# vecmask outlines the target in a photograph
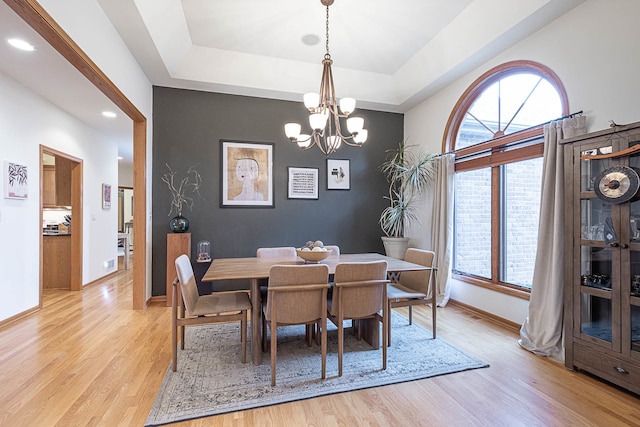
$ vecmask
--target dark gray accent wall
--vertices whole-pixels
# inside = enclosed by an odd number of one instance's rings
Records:
[[[266,246],[301,246],[308,240],[321,240],[326,244],[337,244],[343,253],[358,252],[384,252],[378,220],[380,213],[385,206],[386,182],[377,167],[386,157],[386,151],[403,139],[403,114],[358,109],[353,115],[364,117],[370,137],[363,147],[343,146],[329,158],[350,160],[351,183],[350,190],[327,190],[326,157],[316,148],[304,151],[288,141],[283,130],[285,122],[296,121],[308,129],[308,114],[302,103],[160,87],[154,87],[153,113],[152,258],[153,296],[165,295],[166,281],[166,235],[169,231],[171,194],[161,178],[167,171],[167,163],[181,176],[194,164],[203,178],[201,194],[205,199],[196,199],[193,210],[186,209],[182,214],[190,220],[192,252],[195,258],[197,241],[210,240],[213,258],[255,256],[256,248]],[[221,187],[220,147],[221,140],[274,143],[274,208],[220,208]],[[288,166],[319,168],[319,200],[287,199]],[[220,284],[232,287],[243,287],[247,284]]]

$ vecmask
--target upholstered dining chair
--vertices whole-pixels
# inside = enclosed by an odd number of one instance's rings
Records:
[[[217,293],[206,295],[199,295],[192,266],[189,257],[183,253],[175,261],[177,279],[173,282],[172,329],[173,372],[177,371],[177,338],[180,334],[181,350],[185,348],[185,326],[240,321],[241,325],[242,363],[246,363],[247,321],[247,311],[252,308],[248,294],[244,291]]]
[[[412,306],[417,305],[426,305],[431,303],[433,312],[432,319],[432,335],[435,340],[436,336],[436,318],[435,314],[436,308],[435,293],[433,287],[433,277],[435,272],[434,261],[435,253],[432,251],[414,248],[409,248],[406,252],[404,260],[409,262],[427,267],[427,270],[402,272],[398,282],[389,284],[387,290],[387,295],[390,317],[391,315],[391,309],[397,307],[409,307],[409,324],[412,324]],[[389,324],[388,335],[388,343],[391,344],[391,328]]]
[[[375,262],[349,263],[341,263],[336,265],[334,277],[334,286],[328,309],[329,313],[329,318],[338,328],[338,362],[339,376],[342,376],[342,365],[344,342],[344,320],[352,320],[373,319],[381,322],[383,330],[382,336],[383,340],[382,351],[383,369],[386,369],[387,359],[387,315],[388,306],[386,294],[387,284],[387,261],[376,261]]]
[[[261,247],[256,250],[256,258],[278,258],[289,259],[294,262],[297,258],[296,247]],[[258,282],[262,302],[265,302],[268,297],[267,293],[268,279],[259,279]],[[267,350],[263,349],[265,351]]]
[[[322,264],[314,265],[275,265],[270,268],[267,302],[263,306],[263,347],[266,347],[267,327],[267,322],[270,326],[271,338],[271,385],[276,386],[277,334],[277,326],[306,324],[306,338],[308,345],[311,345],[310,325],[318,326],[320,331],[320,340],[322,359],[322,379],[326,379],[326,352],[327,342],[326,331],[328,279],[329,271],[327,266]]]
[[[340,255],[340,250],[339,246],[335,245],[325,245],[324,247],[328,250],[330,249],[331,251],[329,256],[335,256]]]

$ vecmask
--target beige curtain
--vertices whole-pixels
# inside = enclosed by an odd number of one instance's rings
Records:
[[[564,361],[564,351],[562,331],[563,327],[563,259],[564,244],[563,240],[564,218],[564,175],[563,165],[564,159],[562,146],[558,145],[558,140],[586,133],[586,116],[581,116],[552,122],[544,126],[544,149],[541,204],[536,258],[527,318],[521,326],[519,343],[522,347],[536,354],[547,356],[558,361]]]
[[[434,190],[434,196],[431,229],[431,246],[435,254],[435,264],[438,270],[435,276],[435,289],[437,293],[437,305],[443,307],[447,304],[450,296],[450,283],[453,248],[454,178],[455,155],[450,152],[437,158],[436,173],[436,178],[433,186]]]

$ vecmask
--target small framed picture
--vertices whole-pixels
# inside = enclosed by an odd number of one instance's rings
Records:
[[[350,190],[350,177],[349,160],[345,160],[327,159],[327,190]]]
[[[102,209],[103,209],[107,210],[111,208],[111,186],[112,185],[103,183],[102,186]]]
[[[318,199],[318,168],[288,167],[288,199]]]
[[[4,161],[4,197],[14,199],[27,199],[28,195],[27,166],[7,161]]]

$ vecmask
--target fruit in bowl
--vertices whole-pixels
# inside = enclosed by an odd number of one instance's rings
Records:
[[[314,241],[310,241],[306,242],[305,246],[296,249],[297,255],[308,263],[316,262],[316,263],[327,258],[331,251],[330,249],[325,248],[323,242],[319,240]]]

